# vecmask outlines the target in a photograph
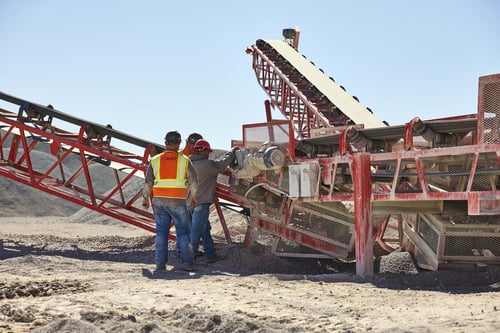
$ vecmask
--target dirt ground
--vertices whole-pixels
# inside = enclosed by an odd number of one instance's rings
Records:
[[[355,275],[354,264],[323,260],[281,258],[271,254],[267,246],[258,242],[246,248],[241,243],[245,225],[241,218],[233,217],[228,222],[234,243],[219,249],[229,255],[226,259],[206,266],[197,263],[196,272],[186,272],[175,268],[178,263],[172,241],[168,271],[154,276],[154,235],[124,223],[106,219],[88,218],[93,215],[77,212],[71,217],[0,217],[0,332],[77,332],[360,332],[500,332],[500,273],[498,269],[460,273],[447,271],[429,272],[418,270],[410,265],[397,273],[378,273],[371,279],[364,280]],[[220,242],[224,242],[220,228],[214,223],[214,234]],[[404,252],[391,255],[404,257]]]
[[[228,255],[225,260],[208,265],[196,264],[196,272],[186,272],[176,268],[179,263],[175,255],[175,242],[170,242],[170,257],[168,271],[154,276],[154,234],[62,201],[39,191],[0,178],[0,332],[77,333],[104,332],[343,332],[500,332],[500,268],[490,268],[466,272],[443,271],[430,272],[417,269],[406,252],[395,252],[375,263],[376,273],[373,278],[363,280],[355,274],[355,264],[328,260],[286,258],[273,255],[269,247],[270,236],[262,235],[249,248],[242,245],[247,225],[242,215],[225,211],[232,242],[228,245],[215,214],[211,215],[214,238],[222,245],[219,251]],[[104,176],[100,184],[106,185]]]

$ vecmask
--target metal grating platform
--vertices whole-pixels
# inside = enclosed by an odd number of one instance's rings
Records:
[[[470,219],[464,219],[458,223],[452,219],[437,215],[421,214],[417,215],[407,216],[403,224],[403,247],[413,254],[419,266],[423,268],[436,270],[445,265],[477,265],[500,264],[500,220],[493,224],[486,223],[479,218],[474,221]]]

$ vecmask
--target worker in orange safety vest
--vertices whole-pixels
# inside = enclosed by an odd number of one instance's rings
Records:
[[[142,206],[149,209],[151,194],[156,226],[155,257],[155,273],[165,271],[168,260],[168,241],[171,221],[175,222],[176,240],[178,244],[182,262],[182,270],[193,271],[194,262],[193,253],[190,242],[190,219],[186,205],[186,196],[187,192],[186,177],[189,160],[179,149],[181,141],[181,134],[176,131],[169,131],[165,137],[165,151],[152,157],[147,169],[144,188]]]
[[[201,134],[194,132],[190,134],[186,140],[186,142],[185,146],[182,151],[184,155],[188,157],[192,155],[195,151],[194,146],[197,141],[203,138]]]

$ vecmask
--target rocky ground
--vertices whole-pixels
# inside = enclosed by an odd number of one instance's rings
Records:
[[[225,260],[206,266],[198,264],[195,272],[185,272],[176,268],[177,262],[171,241],[171,258],[168,272],[153,276],[154,235],[116,221],[76,221],[66,217],[4,217],[0,220],[2,247],[0,254],[0,331],[7,332],[229,332],[494,332],[500,331],[500,270],[494,269],[458,273],[450,271],[430,272],[416,269],[406,252],[395,252],[377,264],[387,273],[377,273],[372,279],[364,280],[354,274],[354,264],[328,260],[294,259],[280,258],[270,253],[269,247],[258,242],[246,248],[239,241],[219,249],[229,255]],[[233,232],[241,233],[242,225],[238,223],[228,225]],[[221,236],[214,225],[215,234]]]

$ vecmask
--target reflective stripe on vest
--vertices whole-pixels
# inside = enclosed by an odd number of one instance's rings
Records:
[[[185,199],[187,194],[186,177],[186,173],[189,160],[180,152],[170,152],[166,151],[153,157],[150,162],[154,174],[153,195],[155,197],[161,197],[179,199]]]

